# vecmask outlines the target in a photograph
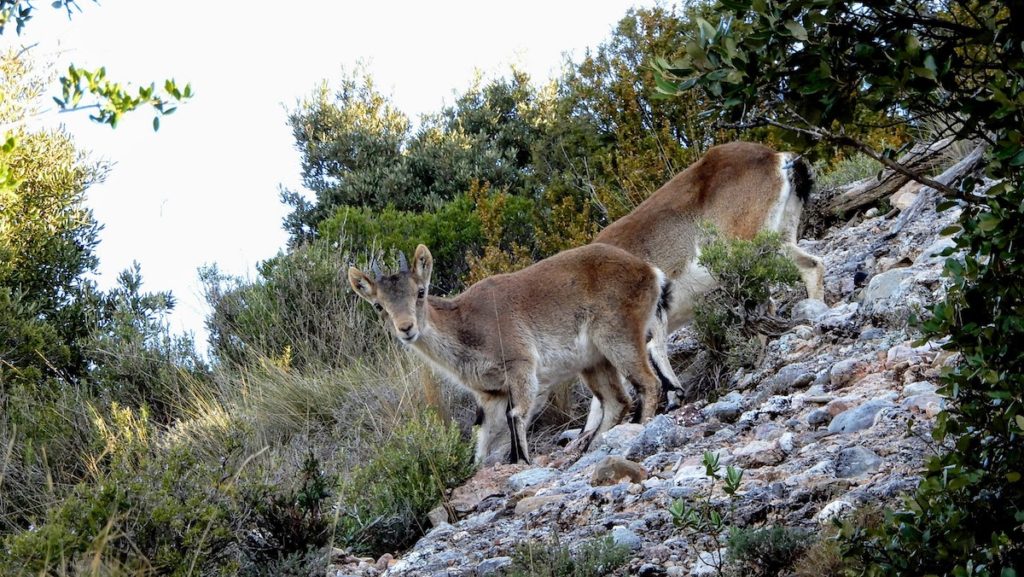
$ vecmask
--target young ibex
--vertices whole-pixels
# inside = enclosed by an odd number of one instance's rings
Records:
[[[473,285],[452,299],[429,296],[432,257],[426,246],[418,245],[411,268],[402,257],[397,274],[370,276],[353,267],[348,272],[350,284],[359,295],[388,317],[394,334],[435,368],[472,391],[482,409],[483,421],[477,438],[476,461],[483,463],[507,425],[512,434],[510,461],[530,461],[526,441],[526,426],[539,408],[536,401],[555,385],[580,374],[601,405],[601,411],[588,420],[590,437],[616,425],[632,404],[620,375],[632,383],[642,398],[642,421],[652,418],[657,406],[663,369],[650,366],[647,341],[663,339],[667,283],[661,271],[619,248],[598,244],[565,251],[515,273],[495,275]],[[664,343],[652,342],[651,347],[664,349]]]
[[[799,248],[796,243],[801,213],[813,185],[810,169],[805,160],[791,153],[778,152],[757,143],[735,142],[713,147],[699,160],[667,182],[630,213],[606,227],[592,242],[620,247],[661,269],[671,281],[668,330],[672,332],[692,319],[694,297],[713,288],[715,283],[709,272],[698,264],[700,227],[704,222],[712,225],[726,238],[751,239],[760,231],[774,231],[780,233],[785,248],[797,266],[810,298],[824,300],[824,266],[822,261]],[[670,405],[677,400],[670,390]]]

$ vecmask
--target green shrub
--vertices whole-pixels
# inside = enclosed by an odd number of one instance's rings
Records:
[[[815,183],[819,190],[827,190],[836,188],[864,179],[875,177],[883,167],[875,160],[862,153],[855,153],[829,165],[821,162],[815,164]]]
[[[212,349],[219,360],[231,367],[252,367],[268,360],[284,369],[298,370],[343,367],[373,356],[380,340],[386,336],[372,310],[359,305],[360,300],[349,287],[345,276],[348,265],[361,259],[343,249],[336,248],[325,241],[317,241],[259,264],[260,279],[250,281],[224,276],[214,266],[201,271],[207,299],[213,312],[207,322]]]
[[[517,546],[512,556],[512,563],[504,573],[510,577],[602,577],[610,574],[623,566],[630,559],[630,553],[627,547],[615,544],[611,536],[584,541],[574,552],[567,546],[560,544],[557,534],[549,543],[532,541]]]
[[[811,536],[804,530],[780,526],[755,529],[735,528],[730,531],[726,558],[730,571],[745,577],[772,577],[789,574],[795,563],[804,553],[812,542]]]
[[[427,514],[441,502],[446,490],[462,483],[474,473],[473,449],[470,443],[462,438],[455,423],[443,423],[430,412],[406,423],[395,430],[392,438],[381,447],[378,455],[370,462],[356,469],[341,485],[339,493],[339,515],[336,540],[354,551],[376,556],[401,549],[411,544],[429,528]]]
[[[375,210],[367,208],[342,206],[335,209],[334,214],[319,225],[320,236],[332,242],[354,247],[374,247],[387,254],[403,251],[411,256],[419,243],[429,246],[435,260],[435,266],[431,280],[436,292],[445,293],[461,288],[461,279],[469,269],[464,259],[467,252],[477,253],[484,243],[480,220],[469,197],[464,194],[432,211],[417,212],[397,210],[391,207]]]
[[[234,575],[238,564],[231,556],[231,546],[235,539],[231,502],[219,488],[218,481],[221,471],[199,461],[186,449],[176,449],[162,455],[147,457],[137,470],[127,467],[97,478],[95,483],[81,483],[61,502],[50,509],[43,523],[36,528],[9,535],[4,541],[4,550],[0,555],[0,573],[7,575],[72,574],[95,574]]]
[[[250,511],[251,526],[246,529],[243,543],[244,559],[243,574],[253,576],[308,575],[312,565],[323,559],[323,548],[331,540],[332,518],[329,507],[334,480],[321,469],[321,463],[310,449],[298,472],[298,483],[289,489],[276,491],[268,485],[254,485],[244,489],[245,510]]]
[[[764,345],[756,338],[758,334],[770,333],[785,325],[767,311],[772,292],[795,285],[800,277],[795,265],[782,251],[781,240],[777,233],[761,232],[749,241],[738,239],[723,239],[710,229],[710,240],[702,245],[698,263],[708,269],[718,284],[715,289],[697,298],[694,307],[694,326],[705,353],[698,362],[704,365],[695,371],[698,382],[691,385],[696,391],[704,391],[714,384],[711,378],[723,368],[731,371],[755,365],[762,352]]]

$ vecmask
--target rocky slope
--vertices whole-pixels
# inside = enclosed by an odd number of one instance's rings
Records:
[[[717,544],[689,539],[673,525],[669,508],[673,500],[705,494],[710,488],[701,457],[708,450],[744,472],[733,521],[738,525],[765,524],[813,527],[865,503],[885,502],[916,486],[923,457],[934,448],[928,432],[944,401],[935,391],[938,374],[952,358],[933,343],[915,348],[907,319],[941,296],[943,290],[941,250],[951,243],[938,232],[956,221],[958,210],[935,214],[927,197],[916,203],[903,201],[904,212],[868,218],[801,245],[826,260],[828,304],[805,300],[792,309],[802,323],[771,343],[759,371],[740,376],[732,390],[714,403],[698,402],[658,417],[645,426],[625,424],[611,430],[580,458],[557,451],[537,457],[533,467],[503,465],[484,469],[452,496],[449,509],[458,518],[449,523],[444,510],[437,511],[436,527],[398,560],[339,560],[328,574],[459,576],[499,574],[518,544],[559,535],[561,543],[570,544],[609,534],[632,549],[632,559],[621,573],[656,576],[714,574],[707,562],[715,558]],[[714,499],[723,498],[717,485]]]

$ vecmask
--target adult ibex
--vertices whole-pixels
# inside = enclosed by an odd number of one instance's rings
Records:
[[[433,262],[428,248],[419,244],[411,268],[402,257],[397,274],[370,276],[353,267],[348,270],[349,282],[355,291],[389,319],[394,335],[436,368],[473,392],[482,409],[483,421],[477,439],[476,459],[482,464],[506,425],[512,433],[510,461],[529,460],[526,437],[526,426],[539,408],[536,400],[553,386],[579,374],[599,401],[602,410],[588,421],[588,435],[598,435],[619,422],[632,403],[619,374],[634,386],[642,398],[641,420],[651,419],[656,409],[661,385],[659,378],[674,378],[674,374],[656,375],[665,369],[651,366],[648,348],[664,350],[663,342],[667,283],[662,271],[619,248],[598,244],[569,250],[510,274],[499,274],[476,283],[451,300],[428,295]]]
[[[715,282],[707,270],[698,265],[700,229],[703,223],[710,224],[726,238],[751,239],[760,231],[780,232],[785,249],[798,267],[810,298],[823,300],[824,265],[821,260],[803,251],[796,244],[801,213],[813,185],[810,169],[805,160],[787,152],[780,153],[760,144],[744,142],[734,142],[713,147],[700,159],[667,182],[629,214],[612,223],[597,235],[593,242],[617,246],[662,269],[671,281],[668,330],[673,331],[692,319],[694,297],[715,287]]]

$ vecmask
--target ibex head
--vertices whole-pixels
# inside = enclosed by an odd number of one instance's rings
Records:
[[[353,266],[349,268],[348,275],[350,284],[358,295],[372,304],[381,315],[390,318],[392,327],[397,337],[403,342],[410,344],[416,341],[425,322],[426,302],[432,268],[432,255],[425,245],[420,244],[415,251],[412,267],[408,265],[404,253],[400,255],[398,272],[388,275],[375,271],[373,278]]]

